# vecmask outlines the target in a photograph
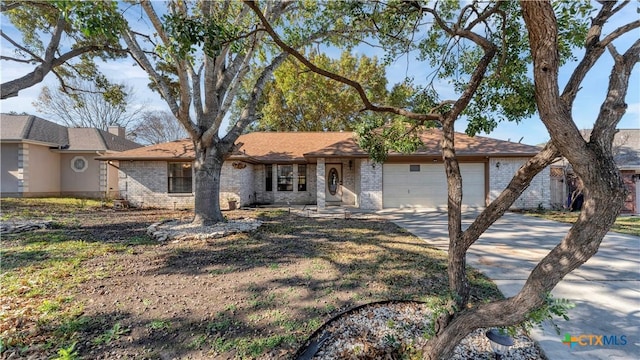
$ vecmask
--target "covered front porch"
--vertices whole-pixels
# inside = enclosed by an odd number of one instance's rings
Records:
[[[382,166],[373,162],[367,158],[332,157],[334,158],[318,158],[316,167],[317,195],[317,206],[319,211],[334,207],[358,208],[369,210],[375,210],[382,209]]]

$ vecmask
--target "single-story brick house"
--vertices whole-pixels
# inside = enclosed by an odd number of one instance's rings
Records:
[[[243,206],[259,204],[316,204],[319,209],[331,206],[345,206],[368,209],[415,207],[439,209],[446,209],[447,197],[446,182],[439,144],[441,132],[435,128],[421,135],[425,146],[413,154],[391,153],[384,164],[375,164],[358,145],[351,132],[256,132],[243,135],[236,141],[240,148],[225,160],[222,171],[220,201],[224,209],[229,198],[234,198]],[[194,157],[191,140],[181,140],[102,156],[96,159],[108,162],[119,161],[120,195],[134,206],[150,206],[170,208],[192,208],[194,203],[192,164]],[[455,139],[463,180],[463,205],[468,208],[482,208],[504,189],[518,168],[538,151],[538,147],[477,136],[471,137],[458,133]],[[549,170],[546,169],[534,179],[530,187],[514,204],[514,208],[535,208],[539,206],[549,207]]]
[[[95,198],[118,197],[118,173],[116,168],[107,166],[107,163],[94,160],[97,155],[107,155],[140,147],[141,145],[126,139],[123,128],[115,126],[106,131],[94,128],[69,128],[35,116],[0,114],[0,147],[1,160],[0,165],[1,179],[0,196],[5,197],[28,197],[69,196]]]

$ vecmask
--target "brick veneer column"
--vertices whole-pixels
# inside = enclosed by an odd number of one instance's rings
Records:
[[[325,190],[326,183],[325,176],[325,158],[319,158],[317,161],[316,175],[317,183],[317,209],[323,209],[326,207]]]
[[[382,198],[382,164],[378,164],[369,159],[362,161],[360,168],[360,177],[361,183],[360,190],[361,188],[359,201],[361,209],[377,210],[382,209],[383,205]]]

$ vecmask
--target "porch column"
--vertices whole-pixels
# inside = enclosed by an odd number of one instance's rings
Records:
[[[17,176],[18,184],[18,193],[22,196],[29,193],[29,144],[20,143],[18,146],[18,172]]]
[[[360,179],[361,183],[360,188],[360,208],[363,209],[378,210],[383,208],[382,177],[383,179],[382,164],[377,164],[369,159],[361,161],[360,172]]]
[[[316,185],[317,197],[317,206],[318,210],[325,209],[326,205],[325,194],[325,189],[326,185],[325,178],[325,158],[317,158],[316,174],[317,186]]]

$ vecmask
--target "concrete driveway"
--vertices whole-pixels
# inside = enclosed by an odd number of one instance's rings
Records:
[[[555,323],[560,326],[561,336],[550,326],[545,326],[545,330],[534,330],[533,336],[550,360],[575,359],[640,359],[640,237],[620,234],[610,232],[602,242],[599,252],[585,264],[567,276],[553,291],[554,297],[569,299],[577,306],[569,311],[570,322],[559,319]],[[468,251],[468,264],[478,269],[494,281],[506,297],[512,296],[518,292],[523,285],[529,273],[541,258],[560,241],[570,225],[517,214],[508,213],[491,227]],[[439,249],[448,250],[446,214],[434,212],[418,212],[411,210],[386,210],[379,213]],[[566,333],[580,341],[570,346],[562,343]],[[463,227],[469,226],[476,214],[463,214]],[[579,335],[596,335],[591,338]]]

